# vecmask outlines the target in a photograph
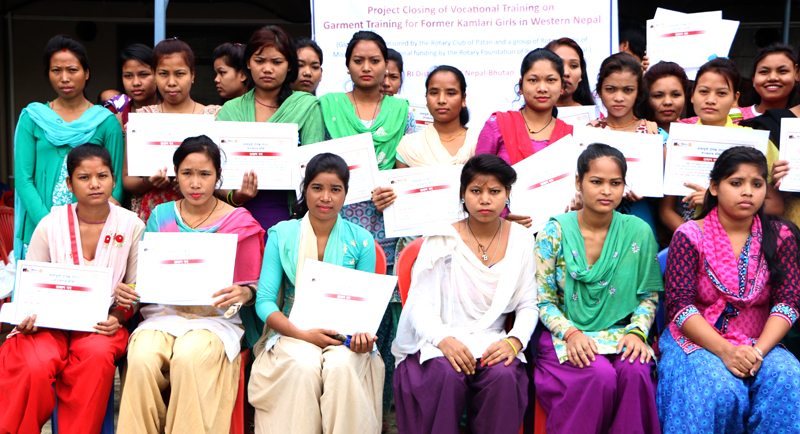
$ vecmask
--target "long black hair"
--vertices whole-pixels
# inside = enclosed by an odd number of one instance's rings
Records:
[[[278,93],[277,98],[279,105],[291,96],[293,92],[290,85],[296,81],[298,76],[298,65],[297,52],[292,39],[284,29],[277,26],[269,25],[256,30],[251,36],[245,47],[243,58],[244,65],[248,63],[253,55],[260,52],[264,47],[273,47],[284,56],[288,65],[288,70],[287,75]],[[254,83],[251,70],[245,67],[243,70],[247,73],[248,79],[248,83]]]
[[[520,70],[520,78],[518,86],[520,93],[522,89],[522,84],[526,74],[533,66],[537,62],[543,60],[549,61],[554,69],[557,73],[561,82],[561,87],[563,92],[565,82],[564,81],[564,66],[563,59],[548,48],[536,48],[528,53],[523,59]],[[557,107],[553,104],[552,113],[552,117],[557,117],[558,113]]]
[[[212,161],[217,175],[217,181],[221,186],[222,178],[222,152],[219,146],[215,143],[207,135],[199,135],[201,136],[190,137],[184,140],[174,153],[173,158],[174,169],[177,174],[180,165],[185,159],[189,155],[193,153],[201,153],[205,155]]]
[[[786,273],[778,257],[778,240],[780,236],[781,225],[787,226],[790,230],[796,241],[800,240],[800,229],[792,222],[779,216],[764,214],[764,203],[755,214],[760,218],[762,235],[761,250],[766,260],[770,274],[769,283],[775,285],[781,283],[786,278]],[[765,182],[768,178],[768,164],[765,155],[754,148],[743,146],[736,146],[726,150],[717,159],[709,176],[711,182],[718,185],[737,171],[741,165],[748,164],[756,166]],[[712,195],[709,187],[705,194],[703,208],[697,220],[702,220],[718,205],[719,201],[717,196]],[[798,257],[792,258],[795,262],[800,261],[800,250],[796,250]]]
[[[347,164],[342,157],[332,153],[322,153],[313,157],[306,166],[305,173],[302,183],[301,190],[301,198],[294,206],[292,218],[297,219],[302,218],[309,210],[306,202],[307,192],[310,183],[321,173],[330,173],[334,174],[342,181],[345,192],[347,194],[349,187],[350,172]]]
[[[349,66],[353,51],[358,42],[365,41],[371,41],[376,43],[384,58],[385,62],[389,60],[389,52],[385,41],[381,36],[374,32],[370,31],[360,31],[355,33],[346,48],[345,55],[346,65]],[[401,64],[397,65],[402,68]]]
[[[463,198],[470,183],[478,176],[493,176],[506,188],[506,192],[510,197],[511,188],[517,179],[516,171],[503,159],[493,154],[478,154],[469,159],[463,167],[460,178],[460,197]],[[463,212],[469,213],[465,203],[462,203]]]
[[[449,72],[454,74],[459,82],[462,99],[466,96],[466,90],[467,86],[465,77],[461,71],[453,66],[445,65],[440,65],[433,69],[428,75],[425,82],[425,88],[427,93],[431,79],[436,73],[445,72]],[[459,120],[461,127],[465,126],[469,121],[469,109],[464,105],[459,112]]]
[[[579,104],[585,106],[595,105],[595,104],[589,84],[586,62],[582,48],[572,38],[563,37],[552,41],[544,47],[554,52],[558,47],[565,46],[573,49],[578,55],[581,71],[581,80],[578,84],[575,91],[572,95],[572,99]]]
[[[577,174],[579,182],[582,182],[585,175],[590,169],[590,163],[599,158],[608,157],[618,165],[622,175],[623,183],[625,183],[627,170],[627,165],[626,160],[621,151],[608,145],[601,143],[592,143],[579,155],[577,162]]]

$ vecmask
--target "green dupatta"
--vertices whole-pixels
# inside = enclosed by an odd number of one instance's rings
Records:
[[[278,110],[266,122],[273,123],[294,123],[298,125],[300,145],[322,142],[325,138],[325,128],[322,118],[319,100],[308,92],[296,91],[283,102]],[[215,119],[219,121],[255,122],[255,98],[253,89],[242,96],[226,102]]]
[[[345,93],[329,93],[319,98],[322,109],[325,125],[330,135],[334,139],[365,133],[371,133],[373,139],[379,170],[385,170],[394,168],[396,157],[396,149],[401,139],[405,133],[409,110],[408,100],[387,96],[383,98],[378,116],[370,127],[366,127],[356,114],[355,108]]]
[[[615,211],[599,259],[591,268],[587,262],[584,242],[575,211],[550,218],[561,225],[561,245],[566,267],[564,295],[564,311],[566,317],[579,329],[589,331],[599,331],[607,329],[632,314],[639,304],[639,296],[655,291],[663,291],[663,283],[657,258],[657,245],[651,229],[643,220],[634,216],[621,214]]]

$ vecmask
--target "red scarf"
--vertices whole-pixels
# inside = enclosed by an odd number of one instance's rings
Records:
[[[496,112],[491,116],[495,116],[509,156],[512,165],[527,158],[535,153],[528,130],[520,111],[510,111],[506,112]],[[555,127],[549,139],[549,143],[551,144],[564,137],[573,133],[573,126],[566,123],[556,118]]]

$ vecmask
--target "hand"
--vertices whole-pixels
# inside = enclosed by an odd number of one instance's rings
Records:
[[[726,367],[732,374],[738,378],[746,378],[755,367],[757,362],[763,361],[763,359],[753,347],[748,345],[731,345],[723,353],[721,358]]]
[[[372,192],[372,200],[376,207],[378,211],[382,213],[387,207],[393,204],[397,197],[392,188],[390,187],[376,187]]]
[[[140,302],[140,295],[130,286],[126,284],[122,283],[118,283],[115,289],[115,300],[117,305],[122,307],[129,308],[135,305]]]
[[[590,362],[596,361],[594,355],[599,353],[594,341],[581,332],[576,332],[571,335],[569,340],[567,343],[567,352],[569,360],[572,364],[581,368],[590,366]],[[576,329],[574,327],[567,331],[567,335]]]
[[[649,363],[652,357],[650,352],[645,342],[637,334],[629,333],[624,336],[619,342],[617,346],[617,354],[622,353],[622,361],[629,359],[632,364],[636,358],[639,358],[640,363]]]
[[[706,193],[706,189],[698,185],[691,183],[684,183],[684,186],[695,190],[695,192],[691,193],[682,199],[682,202],[687,203],[688,208],[692,209],[698,206],[703,206],[704,202],[704,198]]]
[[[632,190],[628,191],[623,194],[623,199],[627,199],[631,202],[636,202],[643,199],[643,196],[641,196],[637,194]]]
[[[577,211],[583,208],[584,206],[583,200],[581,192],[576,192],[574,196],[570,201],[570,205],[565,209],[565,213],[572,211]]]
[[[114,312],[111,314],[109,314],[107,321],[103,322],[99,322],[94,328],[95,329],[94,333],[111,337],[115,335],[122,326],[121,324],[125,317],[119,312]],[[121,320],[118,315],[123,317]]]
[[[237,303],[245,304],[251,300],[253,295],[250,289],[246,286],[232,285],[213,294],[212,297],[221,297],[213,302],[212,307],[219,308],[224,308]]]
[[[20,333],[24,335],[30,335],[38,332],[38,327],[34,325],[36,318],[36,314],[26,317],[20,324],[16,326],[16,330]]]
[[[491,366],[505,360],[504,366],[509,366],[516,357],[517,353],[522,350],[522,343],[515,337],[509,337],[508,339],[511,343],[505,340],[500,340],[490,345],[483,354],[481,360],[481,366]],[[510,348],[513,344],[514,349]]]
[[[781,179],[787,175],[790,169],[789,162],[785,160],[776,160],[773,165],[772,176],[775,188],[779,187],[781,183]]]
[[[325,329],[309,329],[311,330],[302,331],[298,339],[300,339],[315,345],[321,348],[325,348],[329,346],[343,345],[343,342],[332,338],[330,336],[338,334],[338,332]]]
[[[373,347],[373,344],[377,342],[377,337],[373,337],[368,333],[356,333],[351,337],[350,344],[350,349],[354,352],[363,354],[371,351]]]
[[[530,228],[532,224],[532,220],[531,217],[527,216],[518,215],[509,213],[505,218],[509,221],[519,224],[527,228]]]
[[[438,347],[457,372],[462,372],[467,375],[471,375],[475,373],[475,369],[477,363],[475,358],[464,344],[452,337],[446,337],[439,343]]]
[[[642,65],[643,71],[645,71],[649,68],[650,64],[649,56],[646,55],[646,50],[643,58],[641,63]]]
[[[750,375],[754,377],[755,377],[758,372],[759,371],[762,364],[762,363],[761,359],[754,364],[752,369],[750,371]]]
[[[153,188],[159,188],[159,189],[167,187],[170,183],[170,179],[167,175],[167,169],[166,166],[163,170],[159,169],[155,175],[151,176],[146,180],[145,184]]]
[[[242,185],[240,189],[234,191],[232,198],[235,203],[242,204],[256,197],[258,190],[258,182],[256,173],[252,170],[249,172],[245,172],[243,176]]]

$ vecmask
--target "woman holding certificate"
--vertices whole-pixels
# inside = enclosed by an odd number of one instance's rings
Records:
[[[100,433],[116,368],[113,362],[125,354],[128,332],[121,324],[132,316],[133,309],[118,307],[110,311],[107,321],[97,324],[94,333],[54,329],[37,329],[35,315],[25,319],[10,335],[0,349],[0,433],[38,433],[54,411],[57,394],[59,433]],[[113,270],[113,288],[109,288],[109,295],[136,283],[138,245],[145,227],[134,213],[108,203],[116,183],[109,150],[97,145],[87,144],[72,149],[66,159],[68,191],[76,197],[77,203],[54,207],[39,223],[33,234],[26,259],[34,261],[109,268]]]
[[[504,161],[495,155],[477,155],[466,162],[461,175],[460,195],[466,219],[442,227],[439,235],[426,237],[415,263],[410,291],[402,313],[392,352],[398,361],[394,382],[398,427],[401,433],[430,434],[457,434],[465,405],[467,409],[467,423],[475,433],[513,433],[519,431],[527,405],[528,379],[523,365],[525,358],[523,352],[537,323],[533,237],[519,225],[510,223],[500,216],[508,203],[511,187],[516,180],[516,172]],[[509,313],[516,315],[513,327],[509,332],[503,331]]]
[[[187,138],[175,152],[173,158],[177,180],[185,199],[156,206],[147,224],[147,232],[174,232],[238,234],[233,285],[214,294],[217,299],[212,306],[183,306],[151,304],[141,307],[144,320],[131,335],[125,374],[125,385],[121,400],[118,433],[157,434],[162,432],[181,433],[228,433],[237,392],[240,369],[240,341],[245,332],[239,314],[228,308],[235,304],[251,304],[255,302],[255,285],[258,281],[264,245],[262,228],[245,209],[233,207],[219,200],[214,193],[221,176],[220,148],[206,136]],[[135,291],[125,291],[118,297],[123,300],[137,300]],[[168,403],[163,400],[162,393],[167,387],[171,388]]]
[[[52,38],[45,47],[44,60],[44,73],[57,95],[53,101],[45,104],[34,102],[23,109],[18,121],[14,140],[16,185],[15,228],[14,252],[18,259],[24,259],[27,246],[37,225],[50,211],[51,207],[75,202],[75,198],[66,185],[67,174],[66,156],[73,148],[86,143],[98,144],[109,150],[113,164],[111,168],[116,180],[122,175],[124,145],[121,129],[110,111],[89,102],[84,95],[84,89],[90,77],[88,58],[85,48],[77,41],[66,36],[60,35]],[[122,201],[123,197],[122,182],[115,184],[110,194],[111,200]]]
[[[215,105],[205,106],[194,101],[190,95],[195,76],[195,57],[189,45],[175,37],[158,43],[153,50],[152,64],[155,70],[155,79],[158,90],[163,99],[162,103],[143,107],[136,113],[177,113],[207,115],[216,115],[220,107]],[[133,202],[132,210],[137,213],[143,221],[147,222],[154,208],[160,204],[177,200],[183,197],[177,187],[177,181],[169,179],[166,168],[149,177],[134,177],[126,176],[123,180],[126,190],[134,195],[141,195],[141,200]]]
[[[541,335],[534,372],[536,396],[548,416],[546,429],[549,434],[570,433],[661,433],[656,409],[653,351],[646,342],[656,311],[659,291],[664,289],[656,255],[659,247],[649,226],[639,218],[614,211],[623,198],[627,165],[622,152],[603,144],[590,144],[580,156],[577,165],[576,187],[583,195],[584,207],[576,213],[562,214],[553,218],[537,236],[535,256],[541,319],[547,329]]]
[[[362,228],[345,220],[340,214],[348,188],[350,173],[347,165],[341,157],[326,152],[312,158],[307,165],[297,212],[303,218],[279,223],[270,229],[259,284],[256,308],[258,314],[270,329],[262,338],[266,343],[254,362],[248,389],[250,403],[256,408],[255,433],[331,434],[378,433],[381,427],[381,400],[385,366],[374,350],[375,339],[368,333],[358,333],[351,337],[349,348],[333,337],[337,331],[317,329],[299,330],[289,319],[295,298],[295,283],[300,278],[305,261],[309,259],[367,272],[375,272],[375,247],[372,235]]]
[[[671,241],[666,273],[666,307],[672,321],[661,337],[657,403],[664,433],[755,433],[800,432],[800,362],[785,349],[777,345],[797,319],[800,308],[798,253],[798,228],[787,220],[764,213],[768,182],[768,164],[762,153],[749,147],[738,146],[724,151],[714,164],[700,219],[685,223],[675,233]]]

